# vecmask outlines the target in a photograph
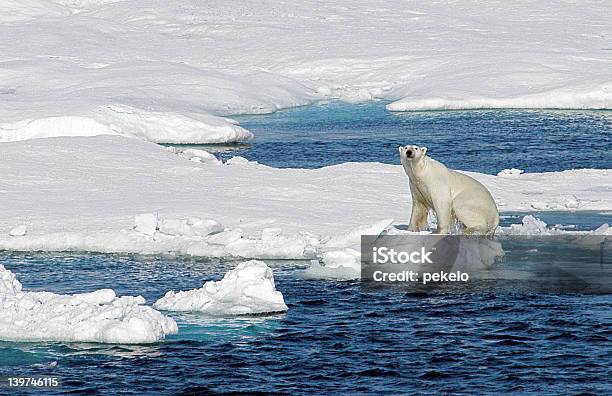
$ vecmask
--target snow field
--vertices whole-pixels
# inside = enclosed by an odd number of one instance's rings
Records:
[[[31,0],[24,1],[6,0],[0,4],[0,111],[0,142],[54,136],[117,134],[166,143],[214,143],[242,141],[253,136],[224,116],[240,114],[259,114],[334,99],[352,102],[386,99],[389,111],[489,108],[529,108],[612,109],[612,78],[610,72],[609,38],[612,34],[612,18],[607,1],[577,2],[516,1],[487,3],[362,0],[303,1],[282,3],[270,0],[212,1],[178,0],[167,3],[153,0],[95,1]]]

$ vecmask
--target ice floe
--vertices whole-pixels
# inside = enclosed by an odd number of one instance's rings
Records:
[[[288,310],[281,292],[276,289],[272,270],[263,262],[254,260],[240,263],[235,269],[228,271],[220,281],[208,281],[199,289],[175,292],[169,291],[153,305],[156,309],[169,311],[179,311],[200,312],[212,315],[238,315],[283,312]]]
[[[410,216],[411,196],[402,166],[373,163],[348,163],[317,169],[277,169],[255,164],[244,166],[208,166],[188,161],[155,144],[119,136],[86,137],[42,139],[0,144],[0,206],[4,211],[0,221],[0,249],[159,253],[171,252],[218,257],[315,259],[322,253],[349,248],[355,249],[361,235],[401,231],[392,225],[407,225]],[[489,188],[501,211],[559,210],[563,211],[586,210],[609,211],[612,206],[612,170],[581,169],[546,173],[525,173],[512,177],[466,172]],[[27,222],[27,233],[20,237],[10,237],[9,230]]]
[[[167,335],[176,333],[178,329],[176,322],[150,307],[144,306],[145,300],[141,296],[135,297],[128,296],[118,297],[112,289],[105,289],[83,294],[63,295],[46,292],[28,292],[22,290],[22,286],[13,273],[0,264],[0,340],[19,341],[54,341],[116,343],[152,343],[164,339]]]

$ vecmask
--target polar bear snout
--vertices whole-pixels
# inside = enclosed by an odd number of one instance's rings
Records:
[[[408,159],[412,160],[416,160],[424,156],[426,148],[425,147],[421,148],[417,146],[413,145],[406,145],[408,146],[399,147],[400,155]],[[422,153],[423,155],[420,154]]]

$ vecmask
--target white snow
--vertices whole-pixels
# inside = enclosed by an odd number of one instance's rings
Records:
[[[172,252],[215,257],[229,256],[266,259],[313,259],[326,252],[354,248],[361,234],[383,232],[390,224],[407,225],[410,216],[411,200],[407,178],[400,166],[375,163],[349,163],[317,169],[278,169],[256,164],[245,166],[210,165],[192,162],[154,144],[123,136],[70,137],[41,139],[0,144],[0,230],[0,249],[158,253]],[[490,189],[501,211],[532,211],[534,205],[557,210],[612,210],[612,170],[581,169],[546,173],[524,173],[509,177],[466,172]],[[12,238],[8,232],[19,224],[28,224],[27,235]]]
[[[362,235],[378,235],[389,227],[393,223],[393,219],[385,219],[370,225],[364,225],[346,233],[333,236],[330,240],[325,243],[326,248],[343,248],[358,245],[360,244]]]
[[[222,163],[217,157],[210,153],[204,150],[198,149],[185,149],[187,150],[179,151],[179,155],[183,156],[193,161],[198,162],[216,165],[221,165]]]
[[[247,159],[243,157],[239,156],[234,156],[226,161],[227,166],[228,165],[240,165],[257,164],[257,162],[255,161],[250,161]]]
[[[190,236],[188,237],[198,236],[205,237],[211,235],[210,237],[206,239],[209,243],[215,244],[215,238],[213,234],[223,233],[224,227],[219,223],[210,219],[203,220],[197,217],[190,217],[186,219],[159,219],[157,222],[157,230],[161,233],[171,236]],[[225,243],[219,243],[222,244],[226,244],[230,242],[225,240]],[[150,235],[154,235],[155,231],[154,229],[153,231]],[[242,236],[238,235],[237,240]]]
[[[387,109],[391,111],[415,111],[437,109],[451,110],[470,109],[498,108],[571,109],[612,109],[612,83],[605,81],[606,76],[602,75],[602,84],[590,84],[585,87],[580,84],[570,85],[569,87],[563,86],[559,88],[551,89],[533,94],[526,94],[529,90],[521,93],[517,96],[503,97],[470,96],[466,97],[464,93],[452,96],[447,94],[447,98],[439,98],[431,97],[423,99],[410,96],[387,105]]]
[[[221,281],[208,281],[199,289],[178,292],[170,291],[153,305],[156,309],[169,311],[178,311],[201,312],[212,315],[238,315],[283,312],[288,309],[284,301],[282,293],[276,290],[272,270],[263,262],[254,260],[240,263],[235,269],[228,271]]]
[[[134,230],[140,233],[147,235],[152,235],[156,232],[158,225],[158,218],[156,213],[146,213],[144,214],[139,214],[134,217]]]
[[[518,1],[493,2],[346,0],[283,2],[268,0],[225,1],[85,0],[4,0],[0,5],[0,142],[48,136],[119,134],[161,142],[190,143],[232,142],[249,138],[250,134],[223,116],[246,113],[265,113],[322,100],[338,99],[355,102],[381,98],[396,101],[387,107],[392,111],[404,110],[509,107],[580,108],[612,108],[611,60],[612,15],[607,1],[577,2]]]
[[[120,343],[127,344],[152,343],[162,340],[167,335],[176,333],[178,329],[176,322],[150,307],[144,306],[145,300],[140,296],[136,297],[126,296],[118,298],[113,290],[103,289],[88,293],[69,295],[61,295],[48,292],[23,292],[21,284],[12,272],[0,266],[0,340],[9,341],[57,341],[80,342]]]

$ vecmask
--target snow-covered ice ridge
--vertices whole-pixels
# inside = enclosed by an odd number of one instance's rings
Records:
[[[229,1],[79,0],[13,0],[0,3],[0,142],[52,135],[89,135],[107,133],[135,136],[158,142],[194,143],[234,141],[250,138],[250,134],[223,116],[245,113],[265,113],[322,100],[336,99],[357,102],[381,98],[394,101],[387,107],[391,110],[407,110],[509,107],[584,108],[612,108],[612,56],[609,39],[612,35],[612,14],[607,1],[579,2],[516,1],[512,2],[491,2],[346,0],[285,2],[266,0]]]
[[[156,253],[171,252],[204,256],[228,256],[265,259],[311,259],[329,251],[338,251],[358,245],[360,235],[380,233],[391,225],[405,225],[409,221],[411,202],[408,181],[401,166],[376,163],[349,163],[317,169],[278,169],[239,159],[222,164],[199,152],[175,152],[152,143],[120,136],[50,138],[0,144],[0,249]],[[612,210],[612,170],[585,169],[546,173],[523,173],[515,169],[500,172],[499,176],[468,173],[489,188],[501,211],[566,210]]]
[[[30,292],[22,291],[22,286],[13,273],[0,264],[0,340],[19,341],[60,341],[83,342],[119,343],[128,344],[151,343],[162,340],[167,335],[176,333],[178,329],[176,322],[150,307],[144,306],[144,297],[117,297],[112,289],[102,289],[94,292],[70,295],[61,295],[48,292]]]
[[[276,290],[272,271],[264,262],[253,260],[241,263],[234,269],[228,271],[220,281],[208,281],[199,289],[178,292],[170,291],[155,303],[154,307],[161,310],[175,311],[201,312],[213,315],[239,315],[283,312],[288,310],[281,292]]]

